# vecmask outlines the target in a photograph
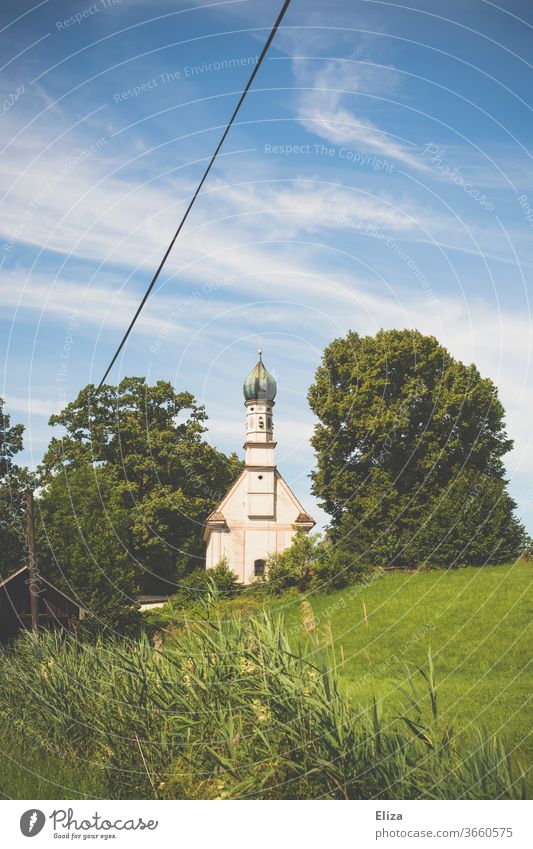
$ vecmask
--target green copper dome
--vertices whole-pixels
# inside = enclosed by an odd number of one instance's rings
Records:
[[[262,353],[260,349],[258,363],[245,380],[243,387],[243,393],[246,401],[261,400],[273,401],[276,395],[277,387],[275,380],[265,367],[262,361]]]

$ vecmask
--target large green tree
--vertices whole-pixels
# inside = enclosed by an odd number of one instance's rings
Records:
[[[140,587],[146,590],[172,592],[177,579],[204,562],[201,535],[203,522],[241,470],[242,464],[235,454],[227,456],[213,448],[204,438],[206,413],[189,392],[176,392],[169,382],[161,381],[149,386],[143,378],[125,378],[118,386],[105,385],[95,398],[93,385],[89,385],[59,414],[50,419],[50,425],[63,428],[63,435],[52,439],[43,461],[43,479],[50,482],[59,472],[88,464],[111,469],[123,486],[122,496],[129,511],[129,551],[138,564]]]
[[[34,484],[33,477],[25,468],[17,465],[13,458],[23,449],[23,436],[24,428],[22,424],[11,425],[10,416],[4,411],[4,400],[0,396],[0,575],[5,576],[19,567],[25,558],[26,510],[26,490]]]
[[[445,565],[500,562],[516,555],[523,539],[523,529],[513,512],[515,505],[507,492],[502,458],[513,446],[505,431],[504,411],[493,382],[481,377],[475,365],[466,365],[454,359],[436,339],[413,330],[381,330],[374,336],[362,336],[350,331],[345,338],[336,339],[326,348],[309,393],[309,404],[319,420],[311,440],[317,456],[317,468],[313,475],[313,489],[331,518],[330,534],[335,541],[372,564],[418,564],[424,561]]]
[[[137,565],[129,549],[130,535],[130,517],[126,497],[128,487],[119,477],[115,468],[109,465],[95,466],[84,461],[65,467],[51,478],[45,491],[37,503],[39,536],[39,568],[59,586],[79,599],[90,612],[89,626],[98,629],[111,628],[123,631],[136,623]]]
[[[24,426],[21,424],[11,425],[10,416],[4,411],[4,399],[0,397],[0,480],[3,480],[11,471],[13,467],[13,457],[22,450]]]

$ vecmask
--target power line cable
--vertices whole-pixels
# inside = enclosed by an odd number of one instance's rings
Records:
[[[126,331],[93,396],[94,397],[98,394],[121,351],[143,308],[183,227],[219,152],[240,109],[268,50],[275,36],[285,14],[292,0],[285,1],[249,79],[247,84],[242,93],[232,115],[199,183],[172,239],[140,303]]]

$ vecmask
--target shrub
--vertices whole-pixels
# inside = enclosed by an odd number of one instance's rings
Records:
[[[227,558],[223,557],[213,569],[198,568],[179,583],[179,588],[172,600],[175,606],[188,606],[201,603],[214,588],[220,599],[229,598],[235,595],[239,589],[236,575],[229,567]]]
[[[323,543],[319,534],[311,535],[298,528],[290,546],[280,553],[273,555],[268,559],[266,573],[269,584],[274,594],[280,594],[294,588],[300,591],[306,590],[311,584],[315,571],[315,567],[318,559],[322,554]]]
[[[270,557],[267,566],[267,581],[272,592],[277,595],[292,589],[302,592],[310,588],[329,590],[337,589],[364,579],[369,574],[369,568],[358,561],[351,552],[343,549],[326,540],[320,534],[308,535],[303,529],[298,529],[290,546],[280,553]]]
[[[317,559],[314,567],[313,586],[323,590],[329,590],[340,589],[345,586],[365,580],[375,570],[361,563],[354,554],[329,542],[324,547],[322,556]]]

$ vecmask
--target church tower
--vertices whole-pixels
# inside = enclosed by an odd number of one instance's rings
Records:
[[[204,539],[206,543],[206,568],[213,568],[224,556],[242,584],[247,584],[264,574],[269,555],[279,552],[289,546],[298,527],[309,531],[316,523],[305,511],[276,468],[275,457],[276,442],[273,435],[273,411],[277,389],[276,381],[264,365],[260,348],[259,360],[244,382],[243,391],[246,409],[245,468],[226,496],[205,522]]]
[[[276,382],[266,369],[262,361],[262,350],[259,349],[259,361],[244,383],[243,390],[246,409],[246,439],[244,447],[246,452],[246,468],[248,472],[247,509],[247,516],[274,516],[275,512],[276,480],[275,475],[276,469],[274,456],[276,444],[273,437],[273,410],[277,388]]]

